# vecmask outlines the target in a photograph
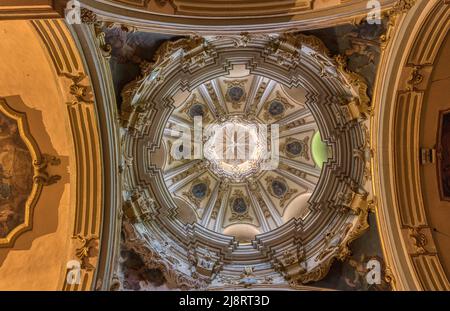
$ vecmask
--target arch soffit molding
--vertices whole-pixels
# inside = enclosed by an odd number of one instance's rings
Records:
[[[117,2],[92,0],[82,0],[82,6],[98,15],[99,19],[107,22],[123,24],[141,31],[149,31],[183,35],[190,34],[203,35],[218,34],[240,34],[244,32],[275,33],[283,32],[295,29],[295,31],[310,30],[316,28],[331,27],[347,23],[358,24],[368,16],[367,1],[353,1],[341,0],[341,4],[316,10],[308,10],[277,16],[223,17],[216,17],[212,18],[199,16],[178,15],[163,14]],[[381,8],[384,12],[393,8],[397,0],[381,0]],[[268,17],[272,22],[267,24]]]
[[[76,184],[74,188],[76,193],[71,200],[75,208],[72,236],[66,237],[74,241],[69,248],[68,257],[78,261],[80,266],[80,284],[67,283],[67,278],[63,276],[61,286],[62,290],[91,290],[95,285],[95,277],[99,258],[97,254],[100,247],[99,242],[102,233],[103,201],[103,166],[101,158],[102,151],[97,112],[91,80],[82,55],[79,50],[71,29],[66,25],[62,19],[43,19],[30,21],[48,53],[50,61],[59,79],[59,83],[64,91],[66,102],[61,104],[66,106],[75,149],[76,177]],[[73,266],[64,269],[65,276],[69,273]]]

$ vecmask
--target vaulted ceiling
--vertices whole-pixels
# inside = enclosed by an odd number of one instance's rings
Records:
[[[380,0],[380,18],[373,24],[365,0],[239,1],[203,0],[81,0],[79,25],[60,18],[67,1],[22,0],[31,6],[19,6],[11,1],[0,3],[0,18],[21,20],[0,22],[0,49],[1,61],[0,110],[0,289],[128,290],[181,289],[244,289],[449,290],[448,224],[448,106],[446,101],[448,38],[450,7],[444,0]],[[380,281],[373,285],[365,278],[369,263],[379,264]]]

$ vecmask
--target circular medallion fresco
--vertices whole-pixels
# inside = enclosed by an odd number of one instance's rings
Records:
[[[189,110],[189,114],[191,118],[198,117],[198,116],[203,117],[205,113],[203,105],[199,104],[194,104]]]
[[[199,199],[204,198],[207,192],[208,188],[208,186],[204,183],[197,183],[199,184],[195,184],[192,189],[192,193],[194,197]]]
[[[242,99],[245,93],[245,92],[242,87],[237,86],[233,86],[228,89],[228,96],[231,100],[233,102],[240,102]]]
[[[303,150],[303,146],[301,142],[299,141],[293,141],[295,142],[288,143],[286,147],[286,151],[293,155],[297,155],[296,156],[301,154]]]
[[[234,199],[232,206],[234,212],[238,214],[243,214],[247,212],[247,207],[246,203],[244,199],[240,197],[238,197]]]
[[[274,196],[283,197],[287,190],[287,186],[285,183],[278,180],[274,180],[271,184],[272,191],[276,195]]]
[[[285,111],[285,106],[280,102],[275,100],[270,103],[268,111],[272,116],[277,116],[282,115]]]

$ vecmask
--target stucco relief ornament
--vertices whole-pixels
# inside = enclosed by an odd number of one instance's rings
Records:
[[[417,91],[417,87],[423,82],[424,78],[424,77],[421,72],[422,68],[422,66],[416,65],[413,66],[412,71],[408,80],[407,81],[408,86],[407,89],[409,91]]]
[[[84,269],[89,270],[93,270],[94,266],[89,262],[89,258],[93,256],[92,252],[96,246],[95,242],[96,244],[97,237],[93,236],[89,237],[84,237],[80,235],[77,235],[76,238],[81,244],[76,250],[75,254],[81,263],[81,268]]]
[[[366,119],[373,114],[371,106],[371,100],[368,95],[368,86],[364,78],[360,75],[356,73],[349,70],[347,62],[348,61],[347,57],[341,55],[337,55],[334,59],[337,66],[338,71],[342,74],[345,79],[344,83],[350,86],[355,93],[353,98],[348,102],[355,105],[361,116]]]
[[[422,231],[423,228],[417,227],[411,227],[407,230],[409,231],[409,235],[413,243],[414,249],[415,254],[419,255],[428,253],[425,247],[426,247],[428,243],[428,239],[427,237]]]
[[[106,40],[106,35],[103,30],[103,26],[105,26],[105,23],[99,19],[97,15],[93,12],[87,9],[82,7],[81,10],[81,19],[82,23],[92,26],[95,37],[97,38],[98,46],[103,57],[107,58],[108,60],[111,56],[112,49],[111,45],[107,44],[105,38]]]
[[[389,19],[386,32],[380,36],[380,40],[381,48],[384,51],[387,47],[393,35],[396,24],[399,16],[406,13],[416,4],[417,0],[398,0],[394,5],[391,10],[387,11],[386,15],[387,15]]]

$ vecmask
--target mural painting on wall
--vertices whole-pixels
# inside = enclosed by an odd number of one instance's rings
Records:
[[[440,122],[440,129],[438,133],[438,173],[440,186],[440,190],[442,199],[450,201],[450,110],[441,113]]]
[[[140,74],[141,69],[145,68],[147,62],[152,62],[155,54],[161,44],[167,40],[177,38],[177,37],[168,35],[135,31],[115,25],[110,25],[102,29],[104,30],[106,43],[110,45],[112,49],[110,64],[113,75],[113,80],[117,98],[121,99],[121,91],[125,85],[134,80]],[[119,104],[122,101],[118,100]]]
[[[33,159],[32,155],[21,133],[22,131],[18,120],[9,115],[6,107],[6,103],[0,100],[0,242],[4,241],[12,231],[25,222],[27,210],[27,202],[33,192],[33,178],[34,172],[32,163]]]
[[[320,38],[330,50],[331,54],[336,55],[342,55],[346,57],[348,62],[348,69],[359,74],[364,78],[368,85],[368,95],[372,97],[372,91],[375,83],[377,70],[381,53],[381,43],[380,38],[386,31],[388,19],[384,18],[380,24],[369,24],[365,21],[355,25],[347,24],[334,27],[315,30],[306,32],[306,34],[311,34]]]
[[[368,231],[364,234],[363,238],[355,241],[350,245],[351,255],[343,261],[336,261],[331,268],[327,276],[322,280],[315,283],[314,286],[347,291],[392,291],[391,285],[392,277],[385,263],[378,232],[376,224],[376,217],[372,212],[369,216],[369,222],[370,226]]]

